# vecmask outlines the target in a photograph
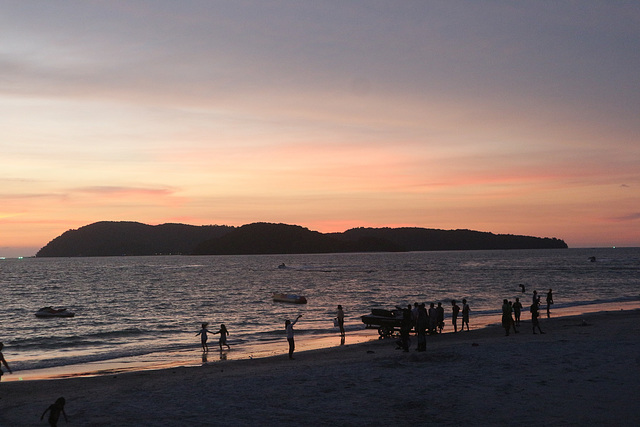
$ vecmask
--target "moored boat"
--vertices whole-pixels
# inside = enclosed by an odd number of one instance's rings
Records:
[[[75,313],[70,311],[65,308],[56,309],[50,306],[44,307],[35,312],[35,316],[40,318],[59,317],[74,317]]]
[[[276,302],[280,302],[300,304],[304,304],[308,303],[306,297],[293,294],[274,293],[273,296],[273,301]]]

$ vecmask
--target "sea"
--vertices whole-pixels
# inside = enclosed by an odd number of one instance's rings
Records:
[[[377,337],[377,331],[366,329],[359,316],[370,313],[372,308],[392,308],[418,302],[442,302],[446,311],[445,332],[452,332],[449,320],[452,299],[459,301],[466,297],[471,308],[471,329],[499,323],[502,300],[519,298],[527,308],[536,289],[544,302],[547,291],[553,289],[552,316],[640,308],[640,248],[561,249],[286,255],[102,257],[0,259],[0,288],[3,294],[0,309],[0,340],[5,345],[3,353],[15,374],[3,376],[3,381],[56,378],[80,375],[97,375],[132,370],[196,365],[228,359],[261,357],[287,353],[284,319],[303,316],[295,326],[297,343],[314,342],[321,347],[343,344],[333,323],[338,303],[344,306],[347,344]],[[218,351],[217,334],[209,337],[210,352],[205,354],[196,335],[202,322],[209,322],[208,330],[215,332],[223,322],[229,331],[230,350]],[[37,318],[33,313],[44,306],[65,307],[76,314],[73,318]],[[306,296],[308,303],[303,305],[273,302],[272,293],[288,293]]]

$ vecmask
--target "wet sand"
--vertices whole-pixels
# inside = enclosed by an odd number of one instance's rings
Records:
[[[161,425],[166,426],[231,425],[381,425],[385,424],[496,425],[524,424],[537,426],[596,425],[640,426],[640,310],[628,310],[540,320],[544,335],[532,335],[530,321],[523,322],[520,333],[504,337],[504,330],[497,326],[428,338],[427,352],[421,353],[412,350],[408,353],[395,349],[394,340],[381,340],[296,353],[296,360],[290,362],[285,354],[259,359],[221,361],[200,366],[141,371],[104,376],[35,381],[5,382],[0,383],[0,426],[47,425],[38,419],[44,410],[60,396],[65,396],[70,425],[117,426]]]

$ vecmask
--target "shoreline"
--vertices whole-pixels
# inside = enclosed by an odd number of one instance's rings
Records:
[[[530,321],[523,320],[520,333],[506,337],[500,325],[429,337],[425,353],[415,352],[415,340],[410,353],[395,350],[394,340],[375,340],[351,345],[296,352],[296,361],[288,361],[286,353],[264,358],[220,361],[197,367],[180,367],[89,377],[0,383],[0,425],[42,425],[38,415],[60,395],[67,399],[66,411],[70,422],[80,425],[230,425],[307,425],[358,425],[435,422],[441,425],[502,425],[518,420],[533,425],[582,425],[593,422],[609,425],[639,425],[640,413],[636,400],[640,392],[640,340],[640,309],[626,311],[602,312],[576,316],[541,318],[544,335],[532,335]]]
[[[286,353],[287,347],[285,335],[280,339],[232,347],[232,350],[219,352],[216,339],[210,341],[210,352],[203,353],[195,341],[193,349],[176,351],[167,353],[153,353],[75,364],[28,370],[16,371],[12,374],[4,373],[2,382],[50,380],[79,377],[89,377],[143,371],[152,371],[182,367],[194,367],[228,361],[249,360],[261,358],[276,357]],[[303,329],[296,330],[296,353],[313,350],[335,348],[344,345],[351,345],[379,339],[376,329],[363,329],[349,331],[344,342],[340,337],[337,330],[318,335],[305,335]],[[640,302],[635,301],[604,303],[556,308],[552,308],[552,318],[579,316],[608,311],[631,310],[640,309]],[[472,311],[471,324],[471,331],[492,327],[500,324],[500,315],[496,314],[474,316]],[[447,316],[444,335],[453,334],[451,330],[450,317]],[[5,347],[5,355],[11,367],[10,348]],[[527,306],[522,313],[522,319],[527,319],[529,315]],[[547,320],[544,307],[541,311],[541,322]]]

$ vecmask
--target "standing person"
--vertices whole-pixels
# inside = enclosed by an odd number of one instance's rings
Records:
[[[201,342],[202,348],[204,352],[208,352],[209,351],[207,343],[208,337],[207,333],[212,333],[207,329],[208,323],[206,322],[201,324],[201,328],[199,332],[195,335],[197,336],[200,335],[201,337]]]
[[[444,326],[444,309],[441,302],[438,302],[436,309],[437,317],[437,326],[440,334],[441,333],[442,333]]]
[[[426,351],[426,330],[428,326],[428,316],[425,304],[421,303],[418,308],[416,324],[416,331],[418,339],[417,351]]]
[[[452,324],[454,328],[454,333],[457,332],[457,321],[458,315],[460,311],[460,307],[457,305],[456,300],[452,300],[451,302],[452,308]]]
[[[467,325],[467,329],[469,332],[469,320],[470,308],[468,304],[466,299],[461,300],[463,304],[462,313],[462,327],[461,329],[463,332],[464,328],[465,323]]]
[[[502,312],[502,325],[505,330],[505,336],[509,336],[509,332],[511,328],[512,318],[511,316],[512,308],[507,299],[503,299]]]
[[[223,345],[227,346],[227,349],[231,349],[227,342],[227,337],[229,333],[225,325],[221,324],[219,331],[215,332],[220,334],[219,343],[219,347],[221,352],[222,350]]]
[[[410,334],[412,326],[412,309],[410,303],[407,308],[402,311],[403,315],[401,323],[401,329],[400,333],[401,339],[401,345],[404,352],[408,352],[411,342],[410,338]]]
[[[549,289],[546,298],[547,307],[546,305],[547,314],[548,319],[550,316],[550,307],[552,303],[553,305],[553,300],[552,289]]]
[[[513,316],[510,315],[510,323],[513,328],[514,332],[515,333],[519,333],[519,332],[516,327],[515,320],[514,322]],[[508,302],[511,309],[512,314],[513,312],[513,303],[510,301]]]
[[[336,317],[338,322],[338,324],[340,331],[341,336],[345,337],[344,322],[344,313],[343,309],[341,305],[337,305],[337,313]]]
[[[13,373],[12,372],[6,360],[3,355],[2,350],[4,346],[4,345],[1,341],[0,343],[0,380],[1,380],[3,373],[1,366],[2,364],[5,366],[9,373]]]
[[[293,326],[294,326],[302,315],[298,315],[296,319],[292,322],[288,319],[285,320],[285,327],[287,336],[287,340],[289,344],[289,359],[293,361],[293,353],[295,349],[294,334]]]
[[[513,310],[515,317],[515,324],[516,326],[520,326],[521,311],[523,307],[518,297],[515,298],[515,302],[513,305]]]
[[[536,290],[533,291],[532,302],[534,304],[539,304],[540,302],[540,297],[538,295]]]
[[[64,410],[65,401],[65,397],[60,397],[51,405],[45,410],[41,416],[40,420],[42,420],[45,414],[49,411],[49,415],[48,420],[50,426],[56,427],[61,412],[66,422],[68,423],[68,419],[66,414]]]
[[[544,334],[540,327],[539,320],[539,308],[538,303],[533,303],[530,308],[533,334],[537,334],[535,330],[537,326],[539,333]]]
[[[435,304],[432,302],[428,311],[429,317],[429,333],[432,334],[436,334],[437,332],[437,311],[435,308]]]

